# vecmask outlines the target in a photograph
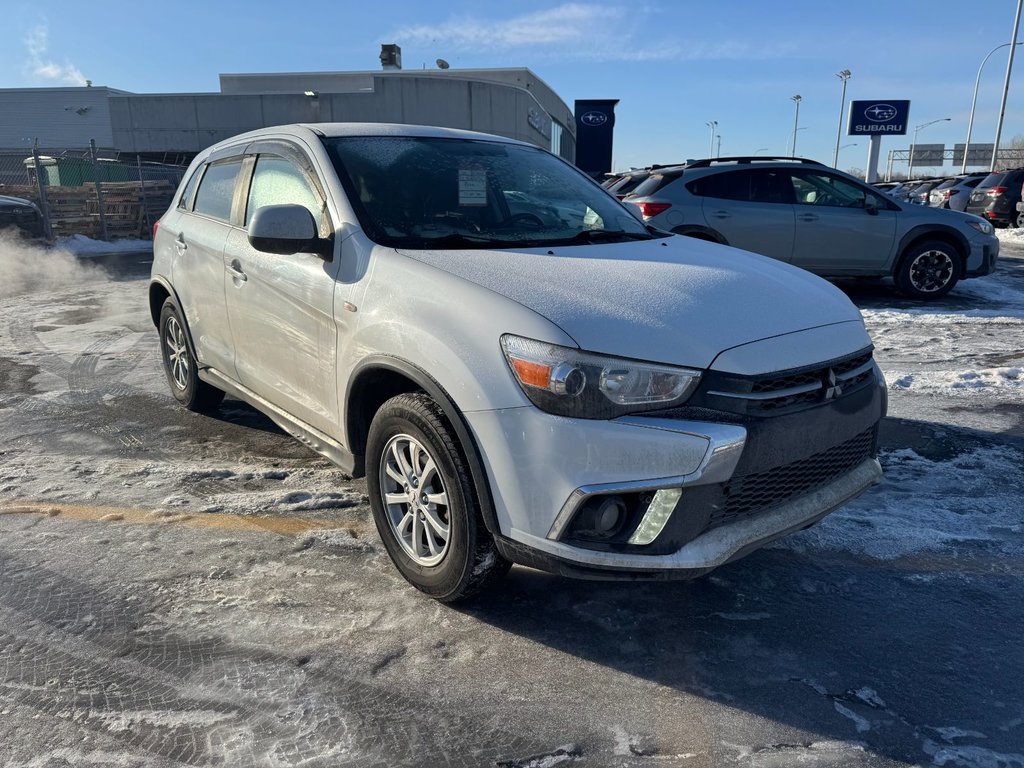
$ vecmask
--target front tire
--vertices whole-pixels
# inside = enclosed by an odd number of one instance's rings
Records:
[[[161,356],[166,377],[172,394],[176,400],[190,410],[198,412],[208,412],[216,409],[225,396],[224,392],[201,380],[198,375],[198,365],[189,345],[187,327],[181,313],[172,299],[167,297],[162,307],[159,324]]]
[[[425,394],[402,394],[386,402],[373,417],[367,441],[366,470],[370,502],[378,532],[391,559],[404,578],[422,592],[442,602],[462,601],[486,588],[506,573],[511,564],[497,552],[494,541],[483,525],[476,492],[457,438],[438,403]]]
[[[956,285],[960,276],[962,259],[957,249],[948,243],[936,240],[918,243],[908,249],[901,260],[894,277],[897,288],[904,294],[914,298],[925,299],[935,299],[945,295]]]

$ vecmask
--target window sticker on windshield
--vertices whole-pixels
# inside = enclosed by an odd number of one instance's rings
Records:
[[[487,174],[486,169],[478,167],[459,168],[458,185],[458,205],[463,206],[487,206]]]

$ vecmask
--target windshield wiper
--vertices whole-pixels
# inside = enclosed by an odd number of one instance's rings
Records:
[[[615,242],[626,240],[650,240],[655,238],[648,233],[620,231],[598,230],[583,230],[569,238],[549,242],[553,244],[588,243]]]
[[[395,247],[412,249],[453,248],[478,248],[482,246],[491,248],[514,247],[521,245],[518,241],[500,240],[471,234],[457,233],[453,233],[437,237],[401,238],[402,242],[396,243]]]

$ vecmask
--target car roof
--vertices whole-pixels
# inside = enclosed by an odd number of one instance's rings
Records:
[[[431,126],[385,123],[333,122],[335,123],[299,123],[271,126],[236,135],[215,145],[217,147],[247,139],[257,139],[262,137],[288,135],[310,139],[309,133],[321,137],[401,137],[474,139],[530,146],[534,145],[505,137],[479,132]]]

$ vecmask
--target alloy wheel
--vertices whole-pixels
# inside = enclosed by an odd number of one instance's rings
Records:
[[[911,264],[909,270],[910,282],[914,288],[924,293],[933,293],[942,289],[949,283],[953,276],[955,267],[953,259],[949,254],[939,250],[927,250],[917,256]]]
[[[184,391],[188,385],[189,370],[190,364],[187,346],[183,329],[175,316],[167,318],[165,338],[166,356],[171,375],[175,385],[178,389]]]
[[[446,490],[434,458],[420,441],[408,434],[397,434],[389,440],[381,457],[379,479],[381,493],[391,530],[402,549],[415,563],[424,566],[435,566],[443,560],[449,548],[451,534],[449,504]]]

